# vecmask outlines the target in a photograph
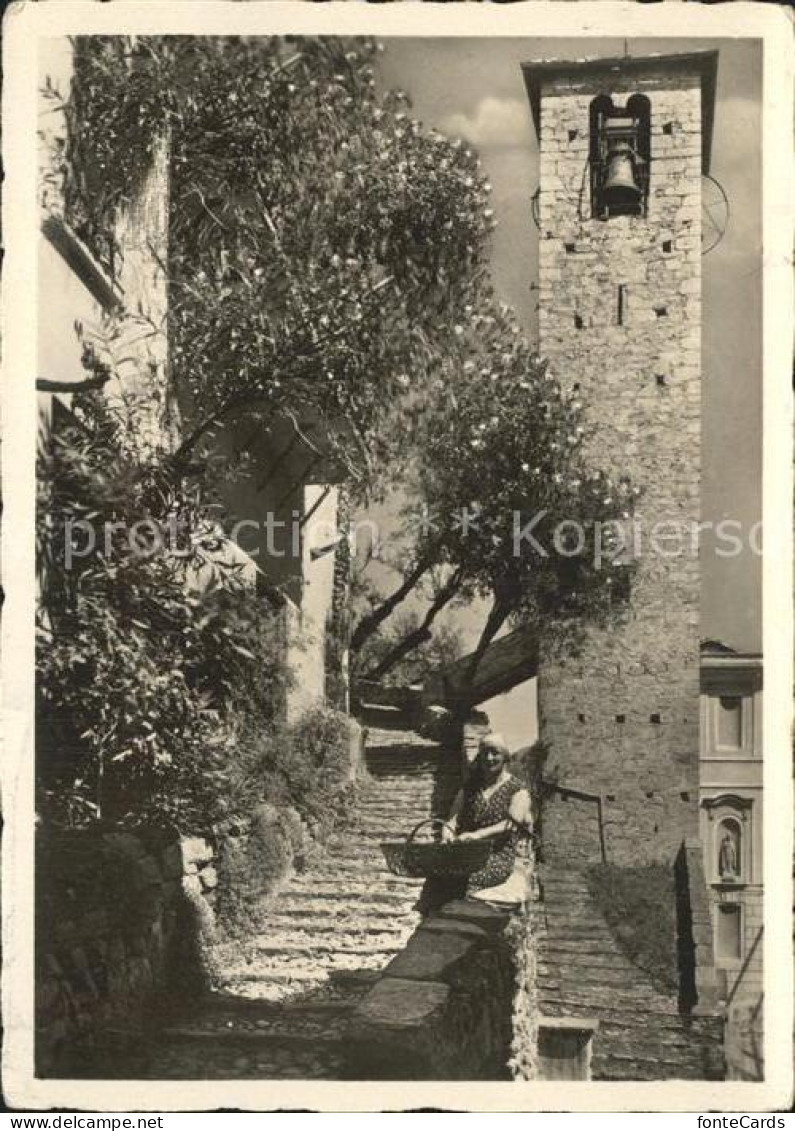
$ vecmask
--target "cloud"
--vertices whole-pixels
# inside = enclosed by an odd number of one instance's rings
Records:
[[[462,138],[481,149],[504,149],[529,145],[531,125],[527,104],[517,99],[488,96],[479,102],[473,113],[469,115],[459,112],[450,115],[440,123],[441,130],[449,135]]]

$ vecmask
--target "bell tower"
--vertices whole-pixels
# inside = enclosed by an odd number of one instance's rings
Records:
[[[698,835],[700,576],[695,532],[700,519],[701,403],[701,178],[709,169],[718,52],[527,63],[523,70],[540,145],[539,226],[539,349],[564,387],[576,390],[594,434],[590,450],[595,463],[640,488],[632,547],[639,564],[621,623],[612,630],[591,629],[577,656],[558,653],[553,636],[542,642],[538,687],[541,738],[548,746],[542,837],[546,859],[630,864],[672,860],[684,837]]]

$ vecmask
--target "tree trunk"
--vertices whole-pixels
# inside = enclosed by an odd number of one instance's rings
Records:
[[[358,651],[369,638],[413,590],[421,579],[428,571],[433,564],[430,560],[422,559],[407,576],[399,587],[376,608],[362,618],[352,635],[350,645],[352,651]]]
[[[373,669],[365,674],[365,679],[378,679],[388,672],[404,657],[430,639],[432,635],[431,626],[437,615],[458,593],[462,580],[462,571],[457,571],[441,590],[430,606],[422,623],[412,632],[396,645],[394,649]]]
[[[470,709],[472,690],[479,665],[489,646],[496,634],[505,622],[510,612],[510,607],[496,597],[488,616],[476,648],[473,654],[460,686],[456,689],[457,709],[456,713],[463,715]]]

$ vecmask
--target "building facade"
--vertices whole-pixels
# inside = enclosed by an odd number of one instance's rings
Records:
[[[718,986],[727,1013],[727,1064],[730,1076],[748,1079],[762,1079],[763,965],[762,961],[764,921],[762,839],[763,806],[762,657],[756,654],[740,653],[710,641],[701,650],[701,754],[700,819],[706,877],[711,905]]]

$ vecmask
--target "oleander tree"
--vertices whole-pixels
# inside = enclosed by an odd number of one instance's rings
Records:
[[[171,375],[185,416],[176,463],[181,466],[209,447],[217,429],[242,414],[268,423],[281,418],[318,425],[352,483],[372,492],[401,451],[399,417],[405,404],[426,395],[429,374],[443,356],[486,271],[488,237],[494,222],[486,183],[475,152],[412,119],[405,93],[379,90],[375,72],[376,45],[371,40],[336,38],[94,38],[78,41],[78,65],[70,116],[70,139],[64,157],[67,202],[77,230],[112,262],[108,234],[158,139],[166,136],[170,155],[169,282],[169,340]]]
[[[618,528],[629,518],[638,492],[627,478],[612,479],[589,457],[583,407],[574,394],[564,392],[555,375],[532,348],[509,308],[491,302],[471,311],[469,319],[457,327],[456,342],[434,379],[436,395],[428,399],[416,421],[417,453],[408,511],[415,530],[401,585],[367,612],[353,632],[354,645],[358,650],[429,577],[436,577],[425,597],[425,617],[365,674],[380,678],[428,638],[438,614],[461,596],[486,600],[489,610],[471,662],[470,679],[491,640],[506,622],[535,624],[537,630],[575,637],[582,625],[620,615],[632,566],[620,551]]]

